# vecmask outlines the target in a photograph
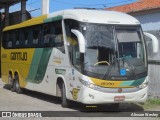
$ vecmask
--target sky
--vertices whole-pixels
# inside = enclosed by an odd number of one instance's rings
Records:
[[[63,0],[50,0],[50,7],[49,11],[50,13],[56,11],[67,9],[76,8],[78,7],[83,8],[94,8],[103,9],[109,7],[117,6],[127,4],[128,4],[138,1],[136,0],[67,0],[69,1]],[[30,12],[33,17],[40,16],[41,14],[41,0],[28,0],[26,6],[28,11],[30,11]],[[17,4],[10,7],[10,12],[12,12],[20,10],[20,4]]]

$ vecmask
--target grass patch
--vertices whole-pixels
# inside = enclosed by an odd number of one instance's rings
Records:
[[[139,105],[141,106],[145,109],[153,108],[159,106],[160,106],[160,99],[156,98],[154,99],[148,99],[145,103],[144,105]]]
[[[149,99],[147,102],[154,105],[160,105],[160,99]]]

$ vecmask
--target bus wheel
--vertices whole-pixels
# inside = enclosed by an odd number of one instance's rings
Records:
[[[10,73],[8,78],[10,86],[12,92],[15,92],[16,90],[16,86],[15,81],[12,77]]]
[[[23,93],[23,89],[20,87],[19,80],[18,76],[15,76],[15,91],[19,94]]]
[[[9,74],[8,79],[8,89],[11,89],[13,85],[13,81],[12,76],[13,75]]]
[[[69,107],[69,102],[66,97],[66,92],[65,85],[66,84],[62,83],[61,92],[61,96],[62,104],[61,102],[62,107],[67,108],[65,107]]]

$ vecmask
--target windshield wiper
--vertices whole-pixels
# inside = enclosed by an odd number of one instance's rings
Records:
[[[114,65],[115,64],[117,64],[115,62],[119,59],[114,59],[110,65],[107,71],[107,73],[106,71],[103,77],[104,81],[105,80],[111,70]]]
[[[123,63],[123,67],[125,62],[128,66],[128,69],[131,70],[132,74],[135,76],[136,76],[135,72],[136,68],[128,61],[126,57],[120,57],[122,58],[117,58],[113,60],[106,73],[104,74],[103,79],[105,80],[108,75],[110,72],[112,68],[112,67],[116,65],[116,61],[118,66],[118,71],[120,74],[120,68],[121,70],[120,65],[120,61],[124,62]],[[127,69],[126,67],[125,69]]]

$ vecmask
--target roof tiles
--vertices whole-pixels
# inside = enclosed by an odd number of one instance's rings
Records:
[[[146,10],[157,9],[155,8],[160,8],[160,0],[138,0],[138,2],[133,2],[135,3],[125,5],[119,6],[114,7],[106,8],[106,10],[112,10],[121,12],[130,13],[142,11]]]

